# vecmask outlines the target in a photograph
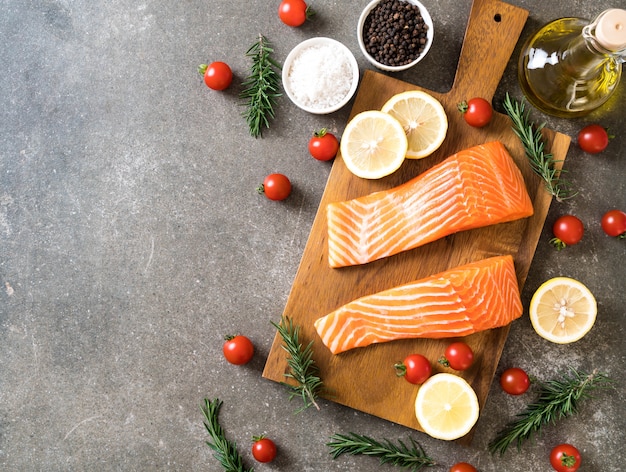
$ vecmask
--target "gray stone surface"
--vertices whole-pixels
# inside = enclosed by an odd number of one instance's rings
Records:
[[[497,372],[514,364],[545,380],[572,366],[587,370],[602,369],[615,379],[616,388],[583,405],[577,417],[546,428],[541,436],[500,458],[485,451],[489,439],[533,397],[509,397],[494,383],[470,447],[436,441],[423,434],[323,400],[321,411],[309,410],[297,416],[282,386],[260,377],[275,332],[269,321],[279,320],[331,167],[309,158],[305,145],[312,131],[324,126],[341,136],[350,107],[328,116],[307,115],[282,98],[270,130],[260,139],[250,138],[237,96],[250,64],[244,53],[260,32],[273,42],[279,62],[300,40],[320,35],[339,39],[355,53],[362,69],[370,67],[359,52],[355,32],[359,11],[367,2],[314,1],[317,18],[299,29],[288,28],[277,19],[278,1],[133,1],[1,0],[0,27],[0,469],[8,471],[220,471],[207,445],[199,406],[205,397],[223,399],[221,419],[229,437],[239,444],[246,463],[259,471],[363,471],[394,470],[367,456],[331,459],[325,444],[330,434],[351,431],[394,439],[416,438],[440,465],[431,470],[446,470],[456,461],[470,461],[481,471],[549,471],[547,455],[555,443],[572,442],[582,451],[585,471],[610,472],[624,469],[624,300],[626,252],[624,242],[605,237],[597,223],[604,211],[614,207],[626,210],[624,135],[625,85],[604,109],[584,119],[564,120],[533,114],[549,126],[573,137],[584,124],[595,121],[610,127],[616,136],[605,153],[591,157],[572,144],[565,167],[580,194],[574,199],[552,205],[522,297],[526,308],[534,290],[547,278],[563,274],[581,280],[598,296],[599,316],[595,328],[582,340],[570,346],[551,345],[535,334],[526,315],[514,323]],[[436,44],[421,65],[396,77],[442,93],[451,86],[471,2],[426,1],[436,24]],[[510,2],[531,11],[522,39],[547,21],[563,16],[592,17],[607,7],[626,6],[623,0],[556,2],[517,0]],[[582,243],[559,253],[549,246],[551,224],[561,213],[575,212],[588,226]],[[246,367],[229,366],[221,357],[222,335],[242,331],[254,341],[258,353]],[[232,87],[223,93],[207,90],[196,71],[197,64],[215,60],[228,61],[236,76]],[[268,201],[254,191],[265,175],[275,170],[291,176],[295,189],[289,200],[281,204]],[[255,464],[248,449],[252,434],[268,433],[278,443],[279,457],[271,465]],[[497,109],[506,90],[519,97],[514,55],[496,94]]]

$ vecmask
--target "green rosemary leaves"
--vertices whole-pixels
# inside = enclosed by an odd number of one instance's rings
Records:
[[[225,471],[232,472],[253,472],[253,469],[248,469],[244,468],[243,461],[235,443],[227,439],[218,419],[219,411],[223,401],[217,399],[211,400],[205,399],[205,404],[201,408],[205,418],[204,424],[212,440],[205,443],[214,451],[214,456],[219,462]]]
[[[273,322],[271,323],[278,331],[283,341],[283,348],[288,355],[287,361],[290,371],[284,376],[295,381],[296,385],[284,382],[282,383],[290,389],[290,400],[296,397],[301,397],[303,401],[303,407],[297,410],[298,413],[312,406],[319,410],[319,406],[316,400],[323,386],[323,382],[319,376],[319,370],[313,359],[312,340],[304,349],[300,341],[300,327],[293,324],[293,321],[284,315],[279,325]]]
[[[244,90],[240,93],[240,98],[244,100],[247,109],[243,114],[248,124],[250,133],[255,138],[261,136],[263,127],[269,128],[269,120],[275,118],[274,106],[281,95],[279,91],[280,81],[280,76],[277,71],[281,69],[281,65],[271,57],[273,50],[270,43],[264,36],[260,34],[257,41],[247,50],[246,55],[252,59],[250,74],[243,83]]]
[[[605,373],[593,372],[589,374],[572,369],[570,374],[548,382],[542,382],[537,401],[528,405],[525,411],[517,415],[517,419],[505,426],[489,444],[489,452],[503,454],[512,443],[519,448],[524,441],[531,438],[533,434],[539,432],[544,425],[551,424],[563,418],[576,414],[581,400],[591,397],[591,392],[599,388],[607,388],[612,382]]]
[[[333,460],[342,454],[361,455],[366,455],[380,458],[381,465],[387,463],[396,466],[402,467],[414,471],[418,471],[425,467],[429,467],[436,464],[425,452],[421,446],[410,437],[410,445],[407,445],[398,439],[397,444],[386,439],[379,441],[367,436],[354,433],[336,434],[331,437],[331,441],[326,445],[330,447]]]
[[[555,167],[556,161],[551,153],[544,152],[545,144],[541,130],[545,127],[545,123],[537,126],[532,123],[529,118],[529,114],[525,109],[525,103],[516,101],[507,92],[503,105],[506,112],[513,122],[513,130],[522,142],[527,157],[533,171],[543,179],[547,191],[559,201],[563,201],[576,195],[576,193],[572,193],[569,182],[565,181],[561,176],[564,171]]]

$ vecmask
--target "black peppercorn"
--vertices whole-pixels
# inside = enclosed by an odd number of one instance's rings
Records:
[[[365,20],[363,28],[363,38],[366,50],[377,62],[389,66],[399,66],[407,64],[417,59],[423,53],[426,43],[426,35],[428,27],[425,23],[419,7],[402,0],[383,0],[372,9]]]

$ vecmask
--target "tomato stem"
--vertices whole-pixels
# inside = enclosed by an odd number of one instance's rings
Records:
[[[576,457],[572,455],[568,455],[565,451],[562,455],[561,459],[561,463],[563,466],[570,467],[576,465]]]
[[[396,371],[396,375],[399,377],[402,377],[406,375],[407,371],[406,365],[404,363],[400,362],[397,363],[393,365]]]
[[[555,237],[550,240],[550,244],[551,244],[559,251],[563,249],[568,245],[558,238]]]

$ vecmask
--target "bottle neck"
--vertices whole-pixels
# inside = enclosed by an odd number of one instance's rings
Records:
[[[572,76],[587,80],[601,73],[606,63],[611,62],[617,64],[624,62],[624,57],[613,51],[608,50],[599,44],[592,32],[591,25],[584,28],[581,34],[570,42],[565,50],[561,52],[561,62],[564,72]]]
[[[600,67],[611,58],[597,50],[592,41],[580,35],[569,43],[566,49],[561,52],[561,64],[564,69],[575,75],[579,75],[585,71],[591,71]]]
[[[582,32],[582,36],[586,41],[590,50],[599,55],[612,58],[619,64],[626,62],[626,33],[624,29],[626,28],[626,11],[617,9],[609,9],[600,14],[593,22],[583,28]]]

